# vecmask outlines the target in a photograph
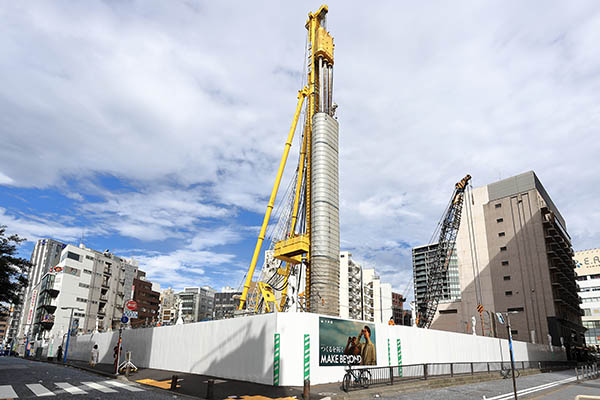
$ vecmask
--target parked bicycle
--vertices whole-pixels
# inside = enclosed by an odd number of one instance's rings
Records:
[[[512,371],[514,371],[510,368],[506,368],[506,369],[502,367],[500,371],[500,373],[503,378],[503,379],[512,378]],[[520,374],[520,372],[516,367],[514,370],[515,378],[519,378]]]
[[[360,386],[364,388],[368,388],[371,380],[371,372],[367,369],[352,369],[350,365],[349,365],[344,376],[342,383],[342,388],[346,393],[350,387],[356,387]]]

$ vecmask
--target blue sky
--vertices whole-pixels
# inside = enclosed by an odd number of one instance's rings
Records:
[[[29,239],[21,253],[28,258],[35,239],[47,236],[77,245],[83,233],[86,246],[137,258],[151,279],[166,287],[240,285],[248,265],[295,106],[302,79],[306,14],[320,7],[318,1],[300,2],[95,1],[85,2],[56,1],[39,3],[3,2],[0,7],[0,144],[0,223]],[[370,8],[362,2],[331,1],[328,27],[336,41],[334,100],[339,104],[341,225],[341,245],[366,267],[374,267],[401,292],[411,276],[410,247],[428,241],[456,182],[469,172],[476,187],[529,170],[535,171],[565,218],[576,250],[600,246],[599,176],[598,172],[600,103],[600,5],[596,2],[428,2],[424,4],[381,2]],[[282,185],[285,189],[295,166],[299,146],[296,139]]]

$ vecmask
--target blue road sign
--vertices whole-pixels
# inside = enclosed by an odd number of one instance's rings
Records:
[[[123,323],[127,323],[129,320],[130,319],[126,316],[122,316],[121,321]]]

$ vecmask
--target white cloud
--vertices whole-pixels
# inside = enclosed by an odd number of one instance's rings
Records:
[[[319,4],[273,2],[257,11],[255,5],[214,2],[190,6],[184,2],[132,2],[117,3],[89,2],[79,5],[57,2],[39,4],[7,3],[0,14],[0,73],[8,78],[0,88],[0,184],[24,187],[47,187],[107,174],[131,183],[139,192],[101,195],[105,200],[84,207],[112,230],[147,241],[170,237],[185,239],[204,218],[229,218],[237,207],[263,213],[294,109],[304,53],[306,13]],[[363,3],[331,2],[328,26],[336,40],[335,100],[339,105],[342,245],[383,269],[394,265],[404,272],[410,264],[403,246],[427,242],[451,194],[454,183],[470,172],[477,187],[533,168],[566,219],[576,249],[600,246],[600,216],[596,211],[600,178],[597,167],[600,90],[600,56],[595,47],[600,37],[600,6],[596,2],[558,3],[549,8],[546,2],[461,4],[383,2],[369,10],[369,19],[357,11]],[[282,190],[295,164],[298,145],[295,140]],[[171,261],[186,259],[183,252]],[[385,278],[398,280],[392,271]]]
[[[101,234],[104,232],[97,230],[91,230],[84,226],[67,226],[57,222],[58,217],[54,219],[50,219],[37,217],[15,216],[7,214],[6,209],[0,207],[0,225],[7,225],[7,233],[15,233],[29,241],[33,242],[39,239],[51,237],[60,240],[71,242],[76,242],[80,239],[82,235],[95,234]]]

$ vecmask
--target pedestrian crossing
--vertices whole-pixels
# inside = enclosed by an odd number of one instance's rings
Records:
[[[123,391],[134,392],[140,392],[145,390],[136,385],[115,380],[108,380],[104,381],[88,381],[82,382],[78,385],[74,382],[35,383],[20,385],[0,385],[0,400],[9,399],[39,397],[51,397],[62,394],[83,395],[93,394],[96,391],[107,394],[118,393]]]

